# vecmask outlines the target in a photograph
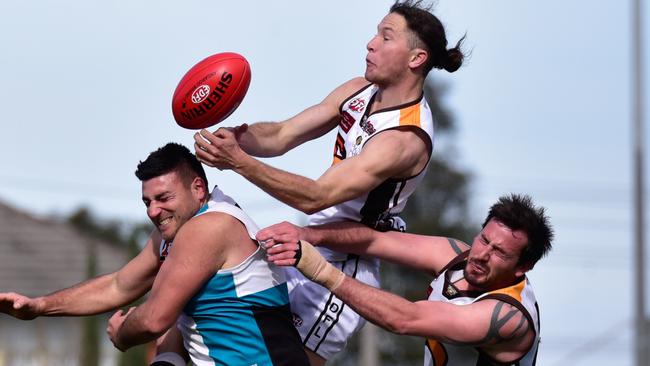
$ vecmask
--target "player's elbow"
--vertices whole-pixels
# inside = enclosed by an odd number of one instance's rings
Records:
[[[396,311],[392,314],[384,318],[385,329],[389,331],[398,335],[411,335],[414,333],[414,329],[416,322],[417,318],[412,311],[414,309],[413,305],[410,305],[405,308]]]
[[[151,316],[146,319],[143,325],[144,331],[154,338],[158,337],[165,333],[174,323],[175,319],[167,317],[159,316]]]
[[[400,335],[408,335],[410,330],[409,323],[403,316],[388,317],[385,321],[384,328],[389,331],[395,334]]]
[[[324,200],[315,198],[317,199],[312,199],[302,203],[298,209],[308,215],[311,215],[331,206],[333,204],[327,204]]]

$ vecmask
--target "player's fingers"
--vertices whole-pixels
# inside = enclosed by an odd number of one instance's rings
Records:
[[[295,253],[298,249],[298,244],[296,243],[280,243],[282,244],[277,244],[267,249],[267,254],[272,255],[280,254],[288,252],[293,253]],[[293,254],[290,255],[293,256]]]
[[[294,233],[274,233],[273,238],[276,242],[281,243],[285,243],[290,244],[295,243],[299,240],[298,236]]]
[[[218,151],[214,150],[214,147],[210,146],[205,148],[195,143],[195,154],[200,161],[205,161],[210,163],[209,165],[213,166],[217,163],[217,159],[219,156]]]
[[[209,133],[204,134],[204,132],[208,132],[206,130],[202,130],[199,132],[195,133],[193,137],[195,141],[195,145],[199,146],[201,150],[208,150],[211,146],[213,142],[213,141],[217,141],[216,137]]]
[[[294,258],[295,259],[296,254],[296,250],[285,250],[275,253],[268,253],[267,256],[269,260],[290,259]]]
[[[274,264],[280,266],[294,266],[295,262],[295,259],[278,259],[276,260],[269,260]]]
[[[272,227],[270,227],[259,230],[256,234],[256,239],[261,242],[264,242],[268,240],[272,239],[272,231],[270,228]]]
[[[214,136],[222,137],[226,137],[235,136],[235,130],[234,132],[233,128],[227,127],[220,127],[214,134]]]
[[[263,248],[266,250],[272,247],[277,244],[273,239],[261,240],[258,239],[258,240]]]

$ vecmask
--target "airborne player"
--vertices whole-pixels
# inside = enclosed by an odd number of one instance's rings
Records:
[[[219,129],[213,134],[205,130],[195,135],[197,157],[205,164],[221,169],[231,169],[287,205],[312,215],[309,224],[320,224],[343,220],[353,220],[381,230],[404,230],[405,225],[398,215],[424,175],[433,147],[433,118],[423,95],[424,80],[432,68],[454,72],[462,65],[463,57],[459,44],[448,50],[445,31],[439,20],[416,2],[396,2],[377,28],[377,34],[368,42],[365,75],[351,80],[338,87],[321,102],[282,122],[258,123],[233,129]],[[363,320],[328,291],[294,271],[288,280],[294,321],[302,337],[313,365],[320,365],[344,347],[350,335],[363,326]],[[321,136],[338,126],[333,164],[319,179],[313,180],[277,169],[261,162],[251,156],[267,157],[278,156],[303,143]],[[321,248],[326,259],[349,275],[367,284],[379,286],[378,260]]]

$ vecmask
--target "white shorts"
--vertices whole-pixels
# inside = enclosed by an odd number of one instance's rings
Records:
[[[287,267],[287,282],[291,307],[294,323],[303,341],[303,345],[323,358],[327,359],[342,350],[345,346],[349,337],[357,331],[365,324],[365,320],[325,288],[309,280],[293,267]],[[348,260],[330,262],[337,268],[341,270],[347,275],[374,287],[379,287],[379,260],[372,258],[366,258],[348,254]]]

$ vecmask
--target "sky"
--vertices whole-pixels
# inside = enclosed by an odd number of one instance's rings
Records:
[[[392,2],[383,0],[308,2],[278,0],[271,2],[167,1],[66,1],[0,2],[0,108],[3,112],[0,149],[0,200],[34,215],[64,215],[85,204],[102,217],[146,221],[139,183],[132,173],[149,152],[171,140],[191,145],[193,132],[175,125],[171,112],[171,98],[178,81],[189,67],[211,54],[228,51],[243,54],[251,64],[252,80],[246,99],[221,126],[285,119],[322,100],[336,86],[364,72],[365,46]],[[477,222],[498,196],[510,192],[528,193],[548,211],[557,233],[553,251],[529,274],[541,306],[542,342],[538,365],[632,365],[632,297],[633,291],[631,75],[631,6],[629,1],[548,0],[542,3],[526,1],[439,0],[433,11],[444,23],[450,44],[467,34],[465,48],[472,53],[461,69],[452,74],[435,70],[431,77],[447,86],[443,100],[456,119],[456,161],[474,175],[470,200]],[[305,216],[279,203],[232,172],[208,170],[208,179],[235,198],[263,226],[284,220],[301,223]],[[334,137],[331,133],[266,163],[316,179],[330,164]],[[646,158],[646,181],[650,180]]]

